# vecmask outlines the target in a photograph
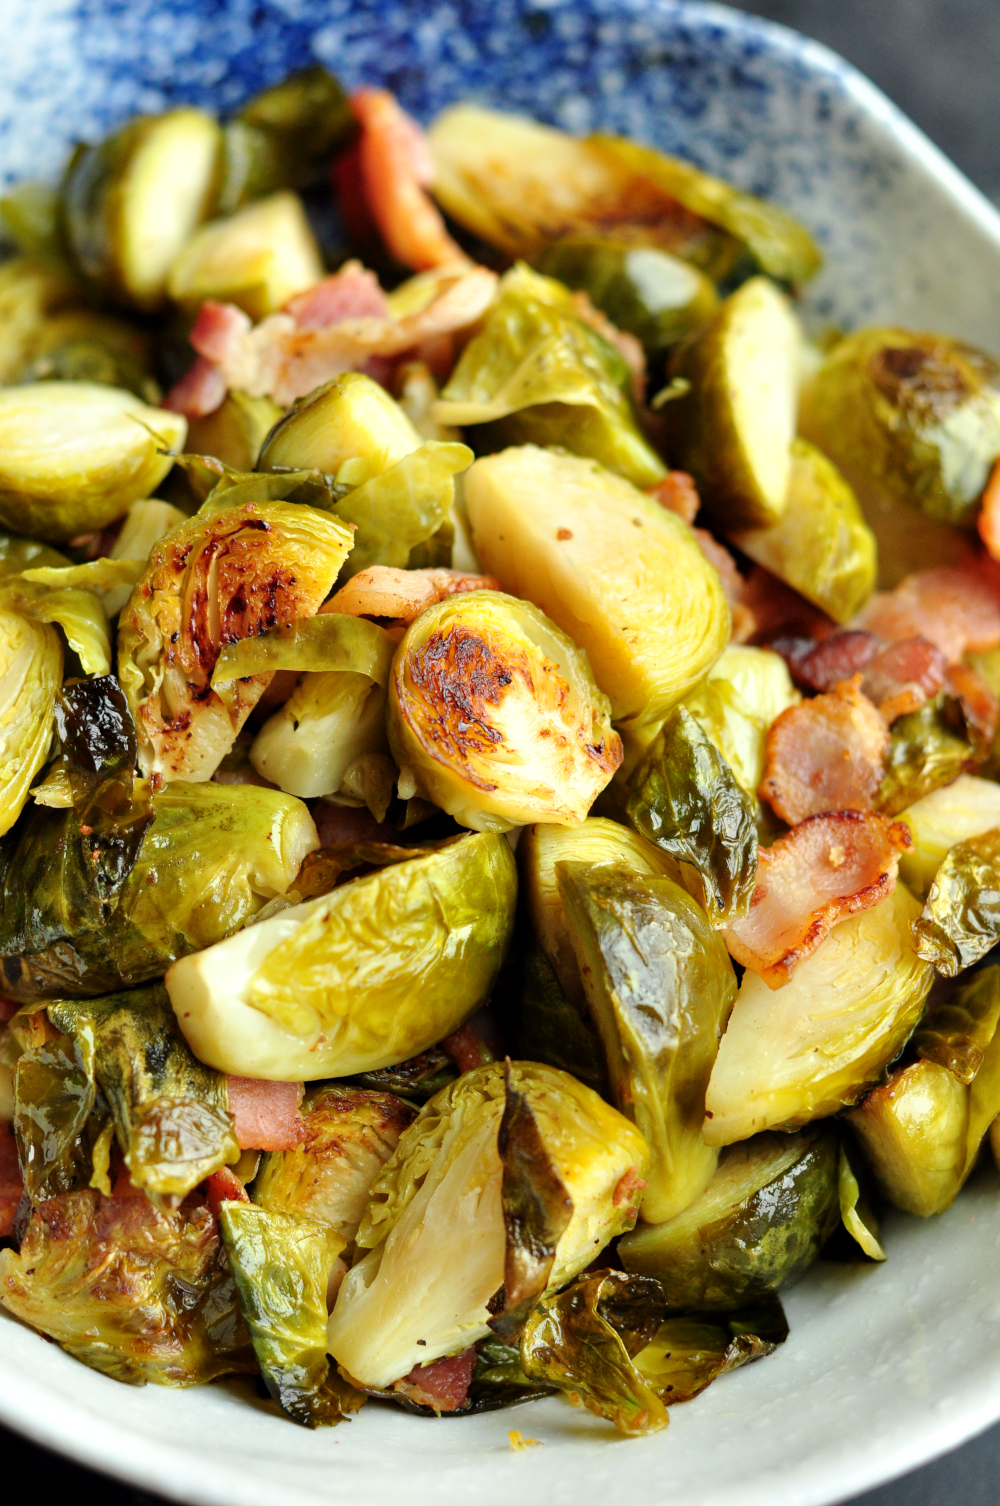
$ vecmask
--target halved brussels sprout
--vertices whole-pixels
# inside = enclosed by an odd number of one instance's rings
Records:
[[[508,964],[491,1000],[491,1007],[501,1006],[504,1037],[518,1057],[565,1070],[606,1098],[611,1098],[604,1055],[599,1036],[587,1013],[578,979],[579,1000],[572,1004],[562,987],[549,958],[537,941],[526,941]],[[550,828],[561,832],[566,828]]]
[[[981,959],[1000,939],[1000,825],[953,845],[938,869],[920,916],[913,928],[919,956],[932,963],[943,976],[952,977]]]
[[[835,1133],[807,1133],[792,1135],[762,1134],[724,1151],[715,1175],[697,1200],[670,1221],[654,1226],[644,1224],[620,1241],[618,1253],[627,1270],[659,1278],[664,1284],[670,1309],[682,1311],[728,1311],[762,1300],[798,1279],[813,1262],[840,1219],[838,1187],[839,1142]]]
[[[954,845],[1000,827],[1000,786],[993,780],[962,773],[950,783],[927,794],[905,809],[899,817],[909,828],[913,841],[913,848],[901,856],[899,873],[911,889],[921,897],[926,896],[943,861]]]
[[[690,390],[667,406],[664,413],[671,459],[695,478],[705,513],[724,532],[773,526],[785,513],[791,476],[791,445],[795,430],[800,330],[787,299],[765,278],[753,278],[729,297],[698,337],[679,349],[670,363],[670,376],[690,383]]]
[[[159,1210],[144,1196],[105,1197],[92,1190],[80,1190],[42,1203],[31,1215],[19,1251],[0,1250],[0,1303],[11,1313],[60,1344],[70,1355],[106,1375],[129,1384],[196,1385],[227,1373],[253,1373],[258,1366],[237,1302],[233,1279],[224,1258],[215,1219],[205,1204],[197,1199],[174,1211]]]
[[[25,371],[45,347],[51,321],[69,303],[75,299],[74,279],[61,268],[28,256],[12,256],[0,263],[0,380],[4,385],[21,380]],[[6,225],[7,216],[0,200],[0,212]]]
[[[878,560],[876,542],[852,490],[830,461],[809,442],[797,438],[791,445],[791,464],[786,505],[781,517],[769,526],[730,533],[731,540],[740,550],[841,623],[848,623],[865,603],[875,587]]]
[[[174,464],[171,450],[183,445],[187,423],[181,415],[148,407],[130,392],[89,382],[35,382],[0,390],[0,524],[58,543],[104,527],[125,513],[132,502],[152,492]]]
[[[465,426],[490,426],[475,437],[476,445],[489,451],[516,444],[560,445],[582,456],[588,456],[642,488],[661,480],[666,468],[641,433],[631,393],[629,371],[621,355],[580,317],[569,291],[559,283],[519,265],[501,279],[497,300],[486,313],[482,329],[468,343],[432,412],[437,422]]]
[[[343,1372],[367,1388],[385,1389],[419,1365],[458,1352],[489,1335],[494,1300],[508,1273],[504,1194],[512,1162],[502,1160],[497,1140],[508,1102],[504,1065],[492,1063],[465,1074],[425,1105],[377,1179],[356,1243],[369,1252],[346,1276],[329,1322],[328,1346]],[[631,1226],[636,1215],[630,1192],[646,1170],[648,1152],[640,1134],[624,1117],[568,1074],[535,1063],[516,1063],[506,1071],[514,1094],[525,1101],[536,1130],[535,1156],[542,1156],[569,1200],[569,1218],[557,1242],[547,1284],[554,1290],[577,1275],[616,1234]]]
[[[967,1085],[971,1083],[979,1070],[1000,1022],[1000,965],[994,964],[972,974],[968,981],[932,1006],[912,1039],[912,1047],[921,1058],[946,1068],[959,1081]]]
[[[282,188],[305,188],[320,175],[334,153],[356,133],[357,125],[344,92],[336,78],[321,66],[316,65],[291,73],[284,81],[249,98],[223,127],[223,178],[218,207],[224,214]]]
[[[596,687],[586,655],[530,602],[491,591],[478,590],[451,596],[424,611],[410,626],[397,651],[390,678],[387,728],[391,750],[401,771],[411,775],[415,793],[433,802],[463,825],[482,831],[499,831],[537,819],[570,826],[581,822],[621,761],[621,742],[610,726],[608,702]]]
[[[770,650],[730,644],[710,668],[702,684],[686,697],[684,705],[729,766],[741,787],[755,799],[764,774],[768,730],[778,715],[802,699],[794,687],[785,660]]]
[[[555,869],[569,932],[592,1016],[601,1035],[614,1102],[642,1131],[651,1151],[642,1219],[657,1224],[675,1216],[702,1192],[715,1170],[719,1151],[704,1140],[705,1092],[736,991],[735,975],[722,939],[712,930],[702,909],[671,879],[630,873],[624,865],[591,866],[563,861]]]
[[[296,193],[281,191],[252,204],[227,217],[213,220],[194,231],[170,265],[167,287],[170,297],[187,309],[195,309],[206,299],[237,305],[256,322],[281,309],[291,297],[320,281],[324,272],[321,256],[302,204]]]
[[[635,1367],[667,1406],[691,1400],[720,1376],[770,1354],[788,1337],[788,1327],[780,1301],[775,1298],[755,1306],[708,1321],[703,1318],[668,1317],[650,1343],[635,1356]]]
[[[300,503],[244,499],[245,491],[268,479],[285,483],[286,496],[295,491],[296,477],[256,478],[221,489],[194,516],[153,547],[147,567],[119,619],[118,671],[139,731],[139,760],[145,772],[167,779],[209,780],[270,680],[269,673],[212,685],[213,674],[222,646],[313,615],[329,591],[352,545],[351,531],[328,514]]]
[[[355,528],[355,543],[344,570],[342,580],[374,565],[419,567],[450,564],[453,529],[450,521],[455,501],[455,475],[468,467],[473,453],[463,444],[430,440],[387,469],[358,486],[338,503],[336,516]]]
[[[182,1029],[198,1058],[233,1074],[281,1080],[308,1080],[370,1071],[405,1060],[459,1027],[487,996],[511,937],[516,897],[516,870],[508,842],[496,835],[474,835],[340,886],[327,895],[290,908],[172,966],[166,983]]]
[[[314,468],[334,478],[339,486],[356,487],[387,470],[422,445],[420,436],[402,409],[379,383],[361,372],[346,372],[297,400],[264,440],[258,463],[259,470]]]
[[[799,964],[789,982],[774,990],[757,974],[746,971],[708,1086],[705,1136],[709,1143],[725,1145],[770,1128],[793,1129],[857,1102],[900,1050],[920,1018],[934,972],[917,954],[910,927],[919,913],[918,904],[899,881],[892,893],[873,907],[838,923],[813,954]]]
[[[210,211],[217,189],[221,131],[215,119],[200,110],[186,107],[155,116],[136,116],[98,145],[80,148],[71,160],[62,188],[64,229],[69,249],[81,273],[111,296],[145,309],[155,309],[162,301],[171,265],[191,234]]]
[[[236,471],[251,472],[256,466],[262,445],[276,423],[281,419],[283,410],[268,397],[253,397],[243,391],[229,391],[222,404],[210,414],[189,421],[187,444],[192,453],[214,457]]]
[[[5,609],[0,595],[0,834],[12,828],[27,800],[36,775],[46,761],[52,737],[55,702],[62,682],[63,654],[58,635],[52,626],[37,622],[16,611]]]
[[[587,652],[598,684],[611,699],[612,714],[629,743],[639,749],[650,741],[669,710],[697,684],[724,648],[730,628],[728,607],[717,572],[705,558],[687,524],[592,461],[526,445],[478,460],[464,477],[463,494],[481,567],[498,577],[506,590],[533,601]]]
[[[732,769],[684,705],[671,712],[654,743],[631,775],[623,792],[625,817],[636,830],[676,861],[681,883],[706,911],[712,924],[722,926],[747,914],[756,881],[758,843],[755,800],[739,783]]]
[[[915,712],[897,718],[892,725],[884,775],[875,802],[878,809],[890,817],[911,808],[930,793],[952,783],[975,758],[975,750],[962,729],[957,727],[953,709],[946,696],[940,695]]]
[[[715,311],[719,299],[713,284],[698,268],[658,248],[630,245],[599,238],[570,237],[549,243],[535,260],[538,270],[583,293],[619,327],[635,335],[649,353],[660,353],[697,331]]]
[[[964,1178],[969,1117],[969,1091],[949,1070],[933,1061],[922,1060],[895,1071],[846,1116],[856,1133],[881,1193],[897,1206],[924,1217],[941,1212],[953,1203]]]

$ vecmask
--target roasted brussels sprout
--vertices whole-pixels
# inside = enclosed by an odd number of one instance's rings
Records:
[[[688,392],[664,408],[670,458],[696,479],[704,511],[714,525],[726,532],[773,527],[783,517],[789,493],[797,392],[799,328],[786,298],[765,278],[753,278],[728,298],[697,338],[681,347],[670,361],[670,376],[691,384]]]
[[[739,783],[731,767],[684,705],[670,713],[661,731],[629,779],[622,794],[625,819],[640,833],[676,861],[681,882],[707,913],[713,925],[725,925],[747,913],[756,881],[758,840],[754,799]]]
[[[238,731],[269,682],[269,673],[213,685],[213,674],[222,646],[313,615],[328,593],[351,547],[352,535],[343,524],[312,507],[284,501],[254,500],[251,491],[266,478],[248,478],[212,495],[197,514],[158,543],[119,621],[118,670],[139,731],[139,760],[145,772],[168,780],[208,780],[232,746]],[[295,491],[295,473],[274,480],[285,483],[286,495]]]
[[[334,478],[339,486],[356,487],[387,470],[421,446],[421,438],[401,408],[377,382],[360,372],[345,372],[296,401],[265,438],[257,466],[263,471],[292,468],[315,468]]]
[[[322,172],[332,155],[349,141],[358,128],[338,79],[316,64],[291,74],[282,82],[251,97],[223,126],[223,171],[218,210],[227,214],[280,188],[307,188]]]
[[[755,1306],[708,1321],[703,1317],[669,1317],[661,1325],[654,1339],[634,1357],[635,1368],[667,1406],[691,1400],[720,1376],[772,1353],[788,1336],[788,1326],[780,1301],[774,1298]]]
[[[327,895],[290,908],[172,966],[166,983],[182,1029],[199,1059],[233,1074],[284,1080],[347,1076],[404,1061],[459,1027],[487,996],[510,939],[516,896],[516,868],[507,842],[496,835],[473,835],[340,886]]]
[[[250,472],[255,468],[263,442],[282,416],[282,409],[268,397],[253,397],[239,390],[228,392],[222,404],[210,414],[189,421],[187,446],[193,453],[214,457],[238,472]]]
[[[408,1103],[419,1104],[424,1103],[456,1078],[459,1074],[454,1058],[438,1046],[429,1049],[393,1066],[355,1075],[354,1082],[360,1087],[379,1093],[398,1095]]]
[[[5,609],[3,591],[0,587],[0,834],[12,828],[27,800],[33,781],[47,759],[52,736],[55,701],[62,681],[63,663],[62,647],[55,629],[46,623],[33,621],[18,611]]]
[[[921,897],[926,896],[944,859],[955,844],[1000,827],[1000,786],[995,781],[962,773],[950,783],[927,794],[905,809],[899,817],[909,828],[913,841],[913,848],[900,858],[900,874],[911,889]]]
[[[548,956],[537,941],[522,938],[520,950],[515,938],[514,955],[508,963],[491,1000],[491,1006],[500,1010],[505,1038],[518,1057],[565,1070],[607,1099],[611,1097],[604,1054],[599,1036],[587,1012],[577,977],[578,1001],[571,1003],[562,987]]]
[[[69,166],[62,190],[63,226],[67,244],[80,273],[108,296],[148,311],[162,302],[171,265],[197,226],[209,213],[217,190],[221,132],[214,118],[197,109],[182,108],[157,116],[136,116],[97,146],[79,147]]]
[[[720,1040],[736,995],[736,979],[722,940],[711,928],[702,909],[671,879],[631,873],[624,865],[596,866],[562,861],[556,868],[559,892],[588,1003],[603,1044],[614,1102],[640,1128],[651,1150],[641,1217],[656,1224],[676,1216],[705,1189],[718,1162],[718,1151],[704,1140],[705,1094]]]
[[[809,1132],[795,1135],[762,1134],[725,1150],[712,1180],[698,1198],[680,1214],[661,1225],[642,1225],[619,1242],[619,1255],[628,1271],[656,1277],[664,1283],[669,1308],[681,1311],[730,1311],[762,1300],[796,1280],[811,1265],[839,1221],[838,1169],[839,1143],[836,1134]]]
[[[451,814],[461,824],[478,830],[499,831],[537,819],[568,826],[582,821],[621,761],[621,741],[610,725],[608,702],[596,686],[585,654],[532,603],[491,591],[478,590],[451,596],[424,611],[410,626],[397,651],[390,676],[387,731],[394,758],[415,792]]]
[[[946,1068],[958,1081],[967,1085],[975,1078],[1000,1022],[1000,965],[994,964],[973,973],[965,983],[934,1004],[912,1038],[912,1047],[921,1058]]]
[[[519,444],[557,445],[595,460],[642,488],[654,484],[665,475],[665,466],[641,433],[631,394],[629,370],[620,354],[579,316],[570,293],[561,284],[519,265],[501,280],[497,300],[486,313],[482,330],[468,343],[432,412],[438,422],[466,427],[490,425],[473,439],[488,450]]]
[[[280,309],[290,298],[319,282],[324,271],[320,253],[299,196],[284,190],[252,204],[227,217],[211,221],[193,233],[170,265],[167,287],[170,297],[183,307],[194,311],[206,298],[236,305],[257,322]]]
[[[846,1116],[856,1133],[881,1193],[897,1206],[924,1217],[941,1212],[954,1201],[964,1178],[969,1117],[968,1089],[946,1068],[926,1059],[895,1071]]]
[[[106,526],[122,515],[133,501],[148,495],[170,470],[173,460],[169,452],[183,443],[187,424],[181,415],[148,407],[129,392],[89,382],[35,382],[0,390],[0,524],[57,543]]]
[[[962,729],[958,727],[947,698],[941,695],[928,702],[919,710],[900,717],[893,722],[883,778],[876,799],[877,808],[889,816],[908,810],[930,793],[953,782],[975,757],[975,750]]]
[[[694,266],[655,247],[643,247],[594,238],[570,237],[549,243],[535,260],[536,269],[589,296],[592,303],[606,314],[618,328],[634,334],[652,355],[675,345],[699,329],[715,311],[719,298],[711,281]]]
[[[591,461],[527,445],[476,461],[464,478],[463,494],[480,563],[514,594],[532,600],[587,652],[597,683],[611,699],[612,715],[630,746],[639,751],[653,738],[668,711],[699,682],[724,648],[730,629],[728,608],[718,575],[681,519]]]
[[[105,1107],[95,1114],[97,1087],[94,1072],[94,1034],[87,1030],[72,1035],[57,1033],[22,1052],[16,1063],[14,1081],[14,1127],[25,1190],[32,1204],[87,1186],[93,1174],[94,1139],[109,1121]]]
[[[722,653],[709,670],[705,679],[685,700],[684,705],[729,766],[741,788],[755,799],[764,774],[768,730],[779,714],[802,699],[793,685],[785,661],[769,650],[731,644]]]
[[[791,464],[786,505],[779,519],[769,526],[730,533],[730,537],[740,550],[841,623],[849,623],[874,590],[877,572],[877,546],[853,491],[831,462],[809,442],[797,438],[791,445]]]
[[[418,567],[450,564],[452,531],[451,517],[455,499],[455,476],[468,467],[473,454],[464,444],[430,441],[353,490],[337,505],[336,516],[355,528],[355,543],[343,572],[344,580],[371,566]],[[445,545],[443,558],[437,556],[436,543],[441,538]]]
[[[615,1235],[634,1224],[635,1208],[630,1195],[645,1172],[648,1156],[643,1138],[630,1122],[569,1075],[535,1063],[517,1063],[510,1067],[494,1062],[465,1074],[425,1105],[377,1179],[356,1243],[369,1252],[346,1276],[329,1322],[328,1346],[343,1372],[366,1388],[385,1389],[420,1365],[462,1350],[490,1333],[493,1299],[513,1275],[509,1247],[515,1186],[539,1200],[521,1209],[528,1236],[539,1213],[559,1206],[565,1223],[549,1259],[548,1287],[554,1290],[577,1275]],[[511,1128],[509,1084],[515,1112],[527,1132],[509,1134],[506,1158],[497,1143],[502,1120]]]
[[[913,926],[919,956],[934,965],[941,975],[951,977],[981,959],[1000,939],[1000,827],[994,827],[980,835],[971,837],[952,846],[938,869],[920,916]]]
[[[918,955],[910,932],[919,905],[899,881],[891,894],[872,907],[837,924],[813,954],[799,964],[789,982],[774,990],[756,973],[746,971],[708,1086],[705,1135],[710,1144],[725,1145],[771,1128],[793,1129],[858,1101],[895,1057],[919,1020],[934,972]]]
[[[258,1366],[237,1302],[233,1278],[224,1260],[215,1218],[199,1198],[174,1211],[159,1210],[144,1195],[104,1196],[93,1190],[80,1190],[45,1201],[33,1210],[19,1250],[0,1250],[0,1303],[10,1312],[60,1344],[73,1357],[108,1376],[130,1384],[196,1385],[226,1373],[254,1373]]]

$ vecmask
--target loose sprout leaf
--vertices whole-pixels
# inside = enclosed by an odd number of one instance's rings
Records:
[[[954,716],[954,704],[942,694],[918,710],[895,720],[891,729],[885,771],[875,802],[877,808],[887,815],[895,815],[936,789],[949,784],[975,760],[974,748]]]
[[[387,685],[395,643],[382,628],[362,617],[327,612],[273,629],[254,637],[241,639],[223,646],[212,675],[213,688],[222,682],[269,672],[289,671],[297,673],[347,672],[362,675],[383,688]]]
[[[870,1202],[859,1181],[846,1145],[841,1144],[838,1177],[838,1188],[841,1217],[844,1228],[867,1257],[878,1262],[886,1259],[885,1251],[880,1241],[880,1227]]]
[[[914,924],[918,955],[933,964],[943,976],[952,977],[981,959],[1000,939],[1000,828],[995,828],[981,835],[956,844],[949,851],[937,872],[920,917]]]
[[[616,1271],[606,1271],[580,1281],[559,1294],[542,1300],[528,1321],[521,1339],[521,1367],[528,1379],[551,1385],[578,1397],[590,1411],[609,1420],[628,1436],[658,1431],[667,1425],[668,1415],[658,1395],[635,1366],[626,1342],[601,1310],[602,1301],[618,1296],[633,1278]]]
[[[31,582],[23,575],[6,578],[0,586],[0,607],[37,622],[57,625],[61,628],[69,646],[77,655],[86,675],[105,676],[111,667],[111,647],[107,617],[98,596],[93,590],[82,587],[59,586],[51,587]]]
[[[447,521],[454,502],[454,477],[472,463],[472,451],[465,445],[443,441],[429,441],[386,470],[359,485],[337,504],[336,516],[355,527],[354,545],[345,568],[346,578],[375,565],[406,567],[414,550],[428,542]]]
[[[95,1109],[97,1091],[94,1073],[94,1044],[92,1031],[82,1030],[75,1035],[61,1035],[25,1050],[16,1063],[14,1083],[14,1127],[18,1145],[18,1156],[27,1193],[32,1203],[86,1186],[92,1172],[87,1128]]]
[[[912,1038],[912,1047],[920,1057],[945,1067],[961,1082],[967,1085],[973,1081],[1000,1022],[1000,965],[994,964],[976,972],[967,981],[932,1007]]]
[[[102,557],[82,564],[59,567],[45,566],[28,568],[22,572],[22,579],[28,582],[54,587],[81,587],[98,590],[106,590],[115,586],[126,585],[131,588],[143,573],[144,559]]]
[[[475,1366],[468,1393],[468,1413],[476,1413],[490,1411],[532,1400],[550,1394],[556,1387],[528,1379],[522,1370],[519,1350],[499,1339],[485,1339],[477,1347]]]
[[[787,1337],[788,1327],[779,1298],[775,1297],[767,1303],[728,1314],[711,1321],[703,1317],[667,1317],[649,1344],[635,1356],[635,1366],[667,1406],[691,1400],[721,1375],[771,1354]]]
[[[12,829],[25,805],[34,780],[47,759],[52,735],[54,708],[63,673],[63,650],[55,629],[5,607],[0,586],[0,835]]]
[[[686,708],[681,705],[669,717],[653,745],[627,781],[623,806],[627,820],[638,832],[677,861],[685,888],[700,902],[714,925],[727,924],[747,913],[754,888],[757,868],[757,832],[753,799],[737,781],[727,762]]]

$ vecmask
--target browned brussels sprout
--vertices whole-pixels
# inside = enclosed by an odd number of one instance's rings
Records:
[[[225,214],[283,188],[307,188],[321,173],[333,154],[350,140],[357,128],[344,92],[336,78],[319,64],[294,72],[278,84],[249,98],[223,126],[223,171],[218,210]]]
[[[557,865],[559,891],[590,1011],[601,1035],[614,1102],[639,1127],[651,1149],[641,1218],[657,1225],[677,1215],[703,1191],[716,1167],[719,1151],[704,1140],[705,1093],[722,1034],[736,995],[736,978],[722,939],[711,928],[702,909],[670,878],[639,875],[621,865],[591,866],[570,862]]]
[[[972,974],[967,982],[933,1005],[912,1038],[912,1047],[921,1058],[944,1067],[960,1082],[967,1085],[975,1078],[1000,1022],[1000,965],[994,964]]]
[[[897,1206],[924,1217],[941,1212],[953,1202],[964,1180],[969,1122],[969,1091],[948,1069],[926,1059],[903,1068],[898,1068],[846,1116],[859,1140],[880,1191]]]
[[[787,1338],[788,1326],[780,1301],[774,1299],[718,1318],[670,1316],[662,1323],[654,1339],[635,1355],[634,1366],[667,1406],[691,1400],[720,1376],[773,1353]]]
[[[192,233],[170,266],[166,289],[172,299],[192,313],[207,299],[234,304],[257,322],[282,308],[291,298],[322,280],[323,263],[301,200],[292,192],[282,191],[249,205],[230,216],[210,221]]]
[[[355,1075],[354,1081],[360,1087],[380,1093],[397,1095],[408,1103],[421,1104],[449,1085],[459,1074],[453,1057],[438,1047],[431,1048],[392,1066]]]
[[[951,846],[936,874],[920,917],[914,924],[918,955],[935,966],[942,975],[951,977],[981,959],[1000,939],[1000,828],[995,828]]]
[[[257,1362],[237,1302],[233,1278],[225,1261],[215,1219],[200,1198],[172,1211],[161,1210],[142,1195],[104,1196],[93,1190],[80,1190],[46,1200],[34,1209],[18,1251],[0,1250],[0,1303],[11,1313],[60,1344],[70,1355],[104,1374],[133,1385],[195,1386],[223,1374],[256,1372]]]
[[[259,470],[314,468],[333,478],[339,487],[357,487],[392,467],[420,448],[421,438],[407,416],[380,384],[361,372],[346,372],[298,399],[268,434],[260,453]]]
[[[912,890],[921,897],[926,896],[947,853],[956,843],[981,835],[1000,826],[1000,785],[993,780],[962,773],[950,783],[932,791],[903,810],[900,819],[906,823],[913,840],[913,848],[901,856],[899,874]]]
[[[764,1134],[727,1148],[711,1181],[699,1197],[677,1216],[659,1225],[642,1224],[619,1242],[619,1255],[628,1271],[657,1277],[664,1285],[670,1309],[677,1311],[731,1311],[766,1298],[796,1280],[812,1264],[840,1219],[838,1186],[839,1142],[834,1132],[806,1133],[791,1136]]]
[[[72,1035],[58,1033],[24,1051],[16,1062],[14,1077],[14,1127],[25,1190],[32,1204],[89,1185],[93,1170],[94,1141],[108,1120],[106,1111],[95,1113],[97,1089],[94,1073],[94,1043],[91,1031]]]

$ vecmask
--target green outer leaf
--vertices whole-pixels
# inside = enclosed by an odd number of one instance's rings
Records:
[[[354,544],[340,581],[376,564],[405,568],[414,549],[430,540],[447,521],[454,501],[454,476],[468,467],[474,455],[464,444],[446,441],[430,441],[348,493],[335,507],[337,518],[356,527]]]
[[[894,816],[937,788],[951,783],[974,759],[972,744],[952,727],[951,704],[943,694],[917,711],[898,719],[893,723],[883,779],[875,801],[876,808],[888,816]]]
[[[49,545],[37,540],[4,533],[0,533],[0,580],[26,573],[28,569],[45,566],[52,567],[68,567],[71,561]]]
[[[863,1191],[853,1167],[847,1146],[841,1143],[838,1173],[838,1193],[841,1216],[844,1227],[864,1253],[873,1260],[880,1262],[886,1260],[886,1253],[880,1241],[880,1230],[878,1221],[867,1197]]]
[[[600,1038],[587,1014],[581,1012],[569,1001],[549,960],[540,944],[531,937],[510,964],[497,987],[509,994],[508,1005],[515,1012],[511,1024],[518,1057],[547,1064],[568,1072],[606,1098],[610,1097],[604,1053]],[[495,991],[492,1003],[497,1003]]]
[[[294,72],[278,84],[251,97],[223,127],[223,163],[222,180],[216,212],[224,215],[282,188],[305,188],[323,171],[331,157],[346,146],[358,130],[357,121],[348,107],[347,98],[337,79],[323,67],[316,65]]]
[[[0,836],[14,826],[26,804],[33,782],[49,755],[56,699],[63,676],[63,648],[53,627],[26,621],[21,613],[5,611],[0,592],[0,631],[5,672],[0,677],[0,695],[4,704],[0,716]],[[20,659],[23,648],[29,649],[31,662],[27,668]],[[6,683],[9,673],[17,680],[15,684]]]
[[[47,566],[33,567],[23,571],[21,578],[27,582],[53,587],[80,587],[98,590],[105,590],[113,586],[124,585],[132,588],[145,569],[146,561],[136,559],[101,557],[81,564],[59,567]]]
[[[485,1339],[478,1344],[474,1371],[468,1394],[468,1406],[463,1410],[462,1415],[491,1411],[533,1400],[552,1393],[556,1387],[529,1380],[521,1368],[519,1349],[511,1347],[499,1339]]]
[[[387,685],[396,644],[382,628],[364,618],[346,614],[325,612],[256,637],[238,640],[223,647],[212,676],[213,688],[220,682],[276,671],[313,672],[343,671],[365,675],[383,688]]]
[[[30,583],[24,574],[7,578],[0,587],[0,607],[19,613],[38,622],[56,624],[61,627],[69,645],[76,653],[86,674],[96,676],[108,675],[111,665],[111,645],[107,618],[99,597],[91,590],[75,586],[52,587]]]
[[[94,1043],[92,1030],[85,1025],[75,1036],[63,1034],[24,1051],[16,1064],[14,1122],[19,1161],[26,1190],[33,1203],[86,1185],[91,1173],[90,1150],[85,1133],[96,1103],[97,1091],[94,1075]]]
[[[981,959],[1000,938],[1000,827],[956,844],[948,852],[935,877],[920,917],[912,926],[919,957],[932,963],[943,976],[951,977]]]
[[[773,1297],[769,1302],[710,1320],[703,1317],[674,1316],[666,1319],[649,1345],[635,1355],[635,1366],[667,1406],[691,1400],[721,1375],[772,1353],[787,1337],[788,1327],[779,1298]]]
[[[967,1085],[973,1082],[1000,1021],[1000,965],[994,964],[976,972],[968,981],[931,1009],[913,1036],[911,1044],[919,1056],[945,1067],[961,1082]]]
[[[729,765],[685,706],[679,706],[668,718],[655,742],[629,779],[625,791],[624,815],[630,826],[679,862],[682,885],[705,909],[713,925],[722,926],[747,915],[756,880],[758,846],[754,799],[738,783]]]

